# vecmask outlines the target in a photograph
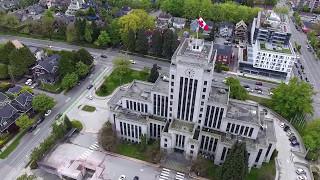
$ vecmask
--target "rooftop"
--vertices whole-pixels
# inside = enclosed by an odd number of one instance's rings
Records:
[[[257,28],[263,28],[274,31],[284,33],[289,33],[288,18],[286,15],[282,15],[278,14],[271,10],[264,10],[259,12],[257,22]]]
[[[289,43],[289,45],[276,44],[265,42],[258,41],[258,48],[262,50],[271,51],[279,53],[289,54],[293,54],[293,51]]]
[[[199,66],[209,67],[213,66],[213,58],[214,54],[213,47],[213,42],[205,41],[202,39],[188,38],[184,38],[177,49],[174,54],[171,61],[174,63],[178,62],[178,61],[196,65],[197,66],[201,65]]]
[[[162,78],[159,76],[159,77],[152,88],[153,93],[154,92],[158,92],[162,93],[167,94],[169,89],[169,81],[162,80],[164,79]],[[169,78],[169,75],[163,75],[167,78]]]
[[[151,97],[150,99],[151,93],[151,89],[153,88],[153,84],[148,82],[136,80],[135,79],[129,87],[128,87],[127,91],[124,95],[124,97],[127,97],[133,99],[145,101],[150,101]]]
[[[175,119],[176,120],[173,120],[170,126],[170,130],[171,129],[179,131],[183,131],[188,133],[192,133],[194,128],[194,123],[189,122],[185,121],[183,121]]]
[[[119,113],[117,115],[118,118],[127,120],[139,122],[139,121],[144,123],[145,121],[146,123],[146,117],[148,116],[132,112],[131,110],[121,108],[120,106],[119,108]]]
[[[209,94],[209,98],[208,102],[216,102],[227,105],[226,104],[228,103],[229,93],[229,88],[224,83],[220,82],[213,82],[211,89],[211,92]]]
[[[11,40],[11,43],[16,47],[14,48],[19,49],[23,47],[25,46],[19,41],[17,40]]]
[[[226,117],[229,118],[241,121],[243,121],[255,124],[256,125],[261,125],[261,122],[260,117],[261,117],[258,104],[254,103],[250,103],[248,102],[231,99],[230,99],[227,111]]]

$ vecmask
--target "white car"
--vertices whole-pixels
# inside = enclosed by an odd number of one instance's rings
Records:
[[[35,83],[31,85],[31,88],[34,89],[38,84],[39,83]]]
[[[131,59],[132,60],[128,60],[132,63],[130,64],[136,64],[136,62],[135,61]]]
[[[307,177],[304,175],[299,175],[297,178],[297,180],[307,180]]]
[[[47,112],[45,114],[46,117],[50,115],[51,114],[51,110],[47,110]]]
[[[250,88],[246,88],[247,91],[253,93],[254,91],[254,90]]]
[[[91,95],[90,95],[86,97],[90,100],[93,100],[93,96]]]
[[[31,85],[32,83],[32,79],[28,79],[25,83],[25,85]]]
[[[283,128],[284,128],[285,124],[286,123],[280,123],[280,127]]]
[[[125,175],[121,175],[118,180],[125,180],[126,178],[126,176]]]
[[[269,96],[272,96],[274,93],[270,91],[269,94]]]
[[[297,174],[299,175],[306,174],[305,170],[301,168],[298,168],[296,171]]]

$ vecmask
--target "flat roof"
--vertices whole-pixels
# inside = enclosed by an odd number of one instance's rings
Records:
[[[293,50],[290,43],[288,44],[290,45],[275,44],[271,43],[257,40],[258,44],[258,48],[261,50],[277,52],[277,53],[290,54],[294,54]]]
[[[159,76],[159,77],[153,86],[152,89],[153,92],[159,92],[164,94],[168,94],[169,90],[169,81],[164,81],[162,77]],[[166,78],[169,78],[169,75],[163,74]]]
[[[287,15],[279,14],[275,13],[273,10],[263,10],[258,13],[257,23],[257,27],[260,28],[266,29],[282,33],[290,33],[290,29],[288,23],[288,17]]]
[[[211,92],[209,94],[208,102],[216,102],[227,105],[228,104],[229,94],[229,90],[228,86],[221,82],[213,82],[211,88]]]
[[[257,103],[253,103],[242,101],[237,100],[233,99],[231,99],[230,98],[226,116],[228,118],[230,118],[236,120],[243,121],[255,124],[256,125],[261,125],[260,114],[259,106]]]
[[[174,119],[171,124],[169,128],[170,129],[176,130],[178,131],[182,131],[190,133],[192,133],[194,128],[194,123],[189,122],[185,121],[181,121],[181,120]]]

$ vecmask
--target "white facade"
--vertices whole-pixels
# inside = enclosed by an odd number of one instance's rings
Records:
[[[108,103],[110,107],[111,113],[110,121],[114,123],[118,136],[123,139],[133,142],[140,142],[141,135],[145,134],[148,138],[160,140],[161,149],[167,153],[183,153],[187,159],[194,160],[200,155],[213,160],[215,164],[219,164],[223,163],[228,153],[228,149],[237,141],[245,141],[249,155],[249,167],[257,166],[261,166],[262,162],[268,162],[275,148],[274,124],[272,120],[265,119],[263,113],[258,104],[229,99],[229,89],[224,83],[213,82],[214,73],[213,73],[216,54],[213,48],[213,43],[204,41],[199,39],[186,39],[179,46],[171,60],[170,73],[168,76],[169,81],[159,78],[154,84],[140,81],[135,81],[126,88],[122,88],[115,93]]]
[[[82,8],[82,5],[86,2],[83,0],[71,0],[70,5],[68,7],[67,11],[64,13],[69,16],[74,16],[76,12]]]

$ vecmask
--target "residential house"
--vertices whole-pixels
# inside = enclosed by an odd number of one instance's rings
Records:
[[[48,9],[52,7],[54,7],[58,9],[64,9],[68,8],[69,4],[70,4],[71,0],[40,0],[39,3],[42,7],[44,7]]]
[[[24,93],[19,94],[15,99],[11,101],[11,105],[20,112],[24,113],[29,112],[32,108],[32,103],[33,95],[31,93],[27,92],[22,92]]]
[[[221,22],[223,23],[219,23],[218,27],[218,31],[220,36],[226,38],[231,38],[233,33],[233,24],[228,22]]]
[[[177,17],[173,17],[171,20],[172,25],[173,27],[178,29],[182,29],[184,28],[186,23],[186,19],[184,18]]]
[[[9,88],[6,92],[6,94],[11,95],[15,95],[19,93],[22,88],[21,86],[17,86],[16,84],[16,86]]]
[[[46,83],[50,83],[51,84],[55,83],[58,78],[58,67],[60,56],[56,54],[49,56],[38,61],[37,63],[38,64],[33,67],[32,68],[33,74],[36,80]]]
[[[132,11],[132,8],[128,6],[123,6],[119,11],[114,14],[115,17],[121,17],[128,14]]]
[[[25,9],[26,14],[32,15],[35,16],[43,13],[44,12],[44,8],[40,5],[39,4],[35,4],[35,5],[30,6]]]
[[[167,28],[169,27],[169,23],[172,17],[172,15],[168,13],[162,12],[161,12],[157,18],[157,25],[155,25],[159,28]]]
[[[216,54],[217,52],[216,58],[216,62],[218,62],[224,64],[230,64],[230,63],[233,59],[234,58],[234,54],[232,48],[232,46],[220,44],[214,44],[214,45],[213,49],[217,51]]]
[[[234,32],[234,38],[237,43],[245,43],[247,40],[248,28],[244,21],[242,20],[236,24]]]
[[[10,102],[10,98],[9,100],[8,95],[7,97],[4,93],[0,92],[0,107],[3,106],[9,102]]]
[[[14,45],[16,49],[20,49],[21,48],[25,46],[19,41],[17,40],[11,40],[10,42]]]
[[[74,16],[78,10],[79,11],[82,8],[85,3],[85,1],[83,0],[71,0],[71,1],[66,12],[64,13],[68,16]]]
[[[30,46],[29,45],[29,49],[36,58],[37,61],[42,59],[45,53],[43,49],[38,47]]]
[[[0,133],[2,133],[9,129],[10,126],[15,123],[15,122],[20,116],[17,109],[14,108],[11,104],[7,103],[3,106],[0,106]]]

